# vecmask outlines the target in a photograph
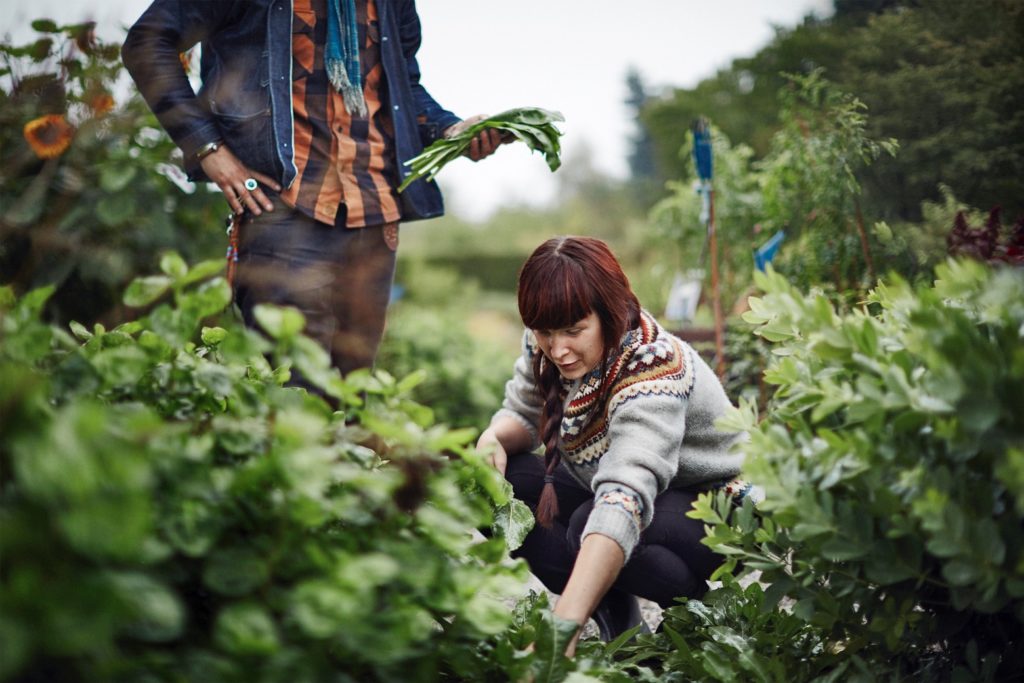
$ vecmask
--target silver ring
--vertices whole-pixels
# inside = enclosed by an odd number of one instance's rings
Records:
[[[256,179],[252,178],[247,178],[244,182],[244,186],[246,190],[251,191],[255,191],[258,187],[258,183]]]

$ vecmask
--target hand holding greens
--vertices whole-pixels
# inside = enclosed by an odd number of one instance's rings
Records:
[[[413,182],[423,177],[432,180],[444,165],[464,154],[473,139],[484,129],[493,128],[510,135],[525,143],[534,151],[542,152],[550,169],[555,172],[560,165],[560,137],[563,133],[552,124],[565,120],[559,112],[530,107],[508,110],[477,122],[458,134],[437,140],[416,157],[406,162],[411,171],[398,188],[400,192]]]

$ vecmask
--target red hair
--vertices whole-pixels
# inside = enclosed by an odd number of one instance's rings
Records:
[[[624,334],[639,324],[640,305],[623,270],[605,242],[594,238],[567,236],[547,240],[536,249],[520,270],[518,281],[518,306],[524,325],[532,330],[551,330],[569,327],[595,312],[601,324],[603,347],[601,370],[603,376],[610,353],[617,348]],[[558,369],[539,353],[534,357],[533,372],[544,403],[541,421],[541,437],[545,447],[545,483],[536,512],[537,522],[548,528],[559,511],[552,478],[561,458],[558,443],[563,410]],[[607,398],[602,394],[599,404]]]

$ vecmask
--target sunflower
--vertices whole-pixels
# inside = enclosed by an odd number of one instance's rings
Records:
[[[110,112],[114,107],[115,103],[113,98],[109,93],[103,92],[99,92],[90,98],[89,105],[95,116],[100,117]]]
[[[66,151],[70,144],[74,135],[74,130],[62,115],[50,114],[35,119],[25,124],[23,132],[28,143],[37,156],[43,159],[50,159],[58,157]]]

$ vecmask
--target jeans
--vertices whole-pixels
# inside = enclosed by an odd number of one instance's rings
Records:
[[[239,229],[239,254],[236,275],[236,300],[246,325],[254,327],[253,309],[257,304],[266,303],[296,307],[306,318],[305,334],[319,343],[330,355],[332,364],[345,374],[359,368],[371,367],[384,332],[385,317],[395,270],[397,242],[397,223],[353,229],[323,224],[275,200],[275,210],[258,216],[246,215]]]
[[[654,601],[664,608],[673,606],[677,597],[699,597],[707,591],[706,580],[722,562],[722,558],[699,542],[704,535],[703,523],[685,516],[700,492],[668,490],[656,497],[652,523],[641,533],[639,542],[612,587]],[[559,594],[563,591],[581,545],[581,537],[593,505],[593,493],[579,484],[570,474],[563,462],[555,471],[555,488],[560,512],[549,530],[536,525],[513,556],[525,558],[534,575],[552,592]],[[506,477],[513,487],[515,497],[535,509],[543,487],[544,467],[542,457],[523,453],[509,456]]]

